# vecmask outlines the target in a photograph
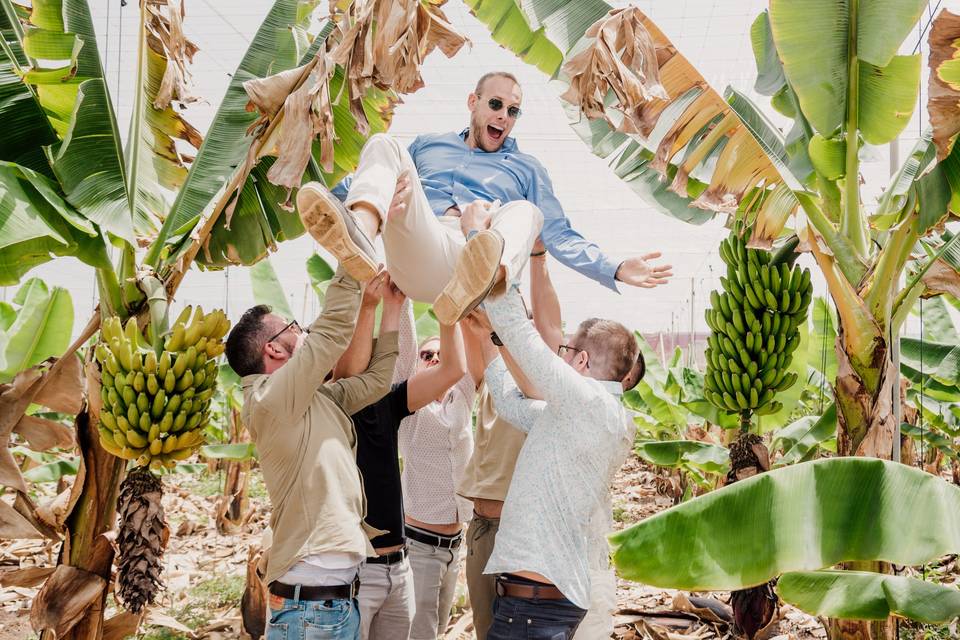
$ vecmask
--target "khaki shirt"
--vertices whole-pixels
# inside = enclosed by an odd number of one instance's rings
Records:
[[[480,385],[476,418],[474,450],[457,490],[458,494],[469,499],[484,499],[504,501],[511,482],[518,457],[526,436],[523,432],[499,417],[485,382]]]
[[[361,297],[360,285],[352,278],[338,273],[329,286],[322,315],[310,326],[308,337],[287,363],[270,375],[258,374],[242,377],[244,396],[243,420],[253,437],[260,456],[260,464],[272,506],[271,522],[273,541],[266,563],[265,580],[267,584],[279,578],[304,556],[328,552],[348,552],[365,556],[375,555],[368,538],[381,533],[365,524],[366,504],[355,455],[356,435],[350,415],[381,398],[388,391],[397,353],[397,332],[381,334],[366,372],[325,384],[324,379],[351,341]]]

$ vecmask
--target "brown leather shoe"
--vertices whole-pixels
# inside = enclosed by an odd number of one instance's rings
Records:
[[[297,194],[297,207],[303,224],[307,232],[322,246],[333,254],[349,275],[361,282],[369,280],[375,276],[378,270],[376,250],[370,240],[359,226],[353,214],[321,183],[311,182],[300,188]]]
[[[495,285],[504,248],[504,242],[499,233],[493,230],[485,230],[478,233],[466,243],[458,258],[453,276],[433,303],[433,310],[439,322],[446,325],[452,325],[461,320],[479,305]]]

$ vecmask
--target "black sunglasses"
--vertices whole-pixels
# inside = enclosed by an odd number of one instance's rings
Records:
[[[432,361],[435,357],[439,360],[440,351],[436,350],[424,349],[419,352],[419,356],[424,362],[428,362]]]
[[[504,108],[504,102],[499,98],[490,98],[487,103],[488,106],[492,111],[497,112]],[[516,119],[520,117],[522,113],[521,109],[516,106],[511,106],[507,108],[507,115],[512,119]]]
[[[309,333],[309,331],[302,329],[296,320],[292,320],[291,322],[284,326],[285,327],[269,338],[266,343],[268,343],[273,341],[292,327],[296,327],[298,333]]]

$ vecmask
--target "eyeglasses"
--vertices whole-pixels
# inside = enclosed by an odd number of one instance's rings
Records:
[[[499,98],[490,98],[487,103],[488,106],[492,111],[497,112],[504,108],[504,102]],[[516,106],[511,106],[507,108],[507,115],[512,119],[516,119],[520,117],[522,113],[521,109]]]
[[[291,322],[284,326],[285,327],[272,336],[267,340],[267,343],[271,342],[277,339],[277,338],[288,330],[295,327],[298,334],[303,333],[309,333],[309,330],[302,329],[296,320],[292,320]]]
[[[567,345],[562,344],[558,346],[558,355],[563,357],[566,349],[575,353],[583,352],[586,353],[586,350]],[[589,368],[589,361],[586,366]]]
[[[419,358],[425,362],[429,362],[435,359],[439,360],[440,352],[439,350],[424,349],[419,352]]]

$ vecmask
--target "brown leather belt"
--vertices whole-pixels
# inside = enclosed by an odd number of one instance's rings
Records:
[[[299,600],[312,601],[355,598],[360,584],[358,575],[350,585],[321,586],[300,586],[299,593]],[[268,587],[269,592],[276,596],[288,599],[294,599],[296,594],[296,586],[274,581]]]
[[[496,586],[496,591],[499,596],[515,597],[529,599],[552,600],[564,600],[566,598],[555,585],[547,584],[535,584],[526,581],[522,582],[513,581],[509,576],[502,575],[497,577]]]

